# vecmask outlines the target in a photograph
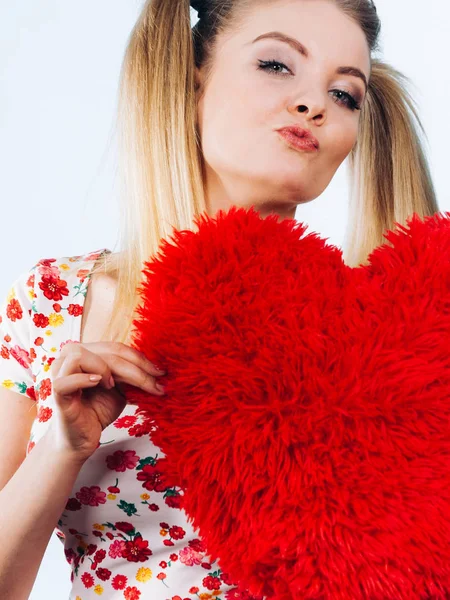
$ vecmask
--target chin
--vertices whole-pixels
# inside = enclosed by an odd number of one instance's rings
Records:
[[[261,208],[255,207],[261,217],[265,218],[271,215],[276,214],[279,218],[278,220],[292,219],[295,218],[296,206],[290,206],[288,207],[277,207],[269,209],[265,208]]]

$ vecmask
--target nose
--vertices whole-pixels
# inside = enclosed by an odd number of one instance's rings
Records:
[[[295,113],[301,113],[309,120],[314,120],[315,124],[323,123],[326,118],[326,108],[323,101],[321,101],[319,97],[315,99],[311,97],[308,101],[303,98],[302,102],[293,104],[290,108],[290,112]]]

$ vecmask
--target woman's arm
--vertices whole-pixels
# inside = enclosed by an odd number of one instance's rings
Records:
[[[66,455],[56,448],[51,429],[40,439],[0,493],[0,599],[5,600],[28,600],[43,557],[51,536],[64,508],[83,463],[72,455]]]

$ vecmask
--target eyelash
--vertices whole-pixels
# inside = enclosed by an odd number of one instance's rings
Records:
[[[259,60],[260,65],[257,67],[261,70],[266,71],[271,75],[279,75],[279,73],[275,71],[270,71],[270,67],[276,65],[281,66],[289,70],[287,66],[282,63],[278,61],[274,60],[265,61]],[[361,106],[357,102],[353,96],[346,92],[342,90],[331,90],[345,95],[344,96],[348,99],[343,103],[351,110],[361,110]],[[285,74],[281,74],[281,76],[285,76]]]

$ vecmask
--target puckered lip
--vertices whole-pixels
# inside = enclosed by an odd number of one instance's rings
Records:
[[[319,148],[319,142],[312,133],[308,130],[295,125],[290,125],[292,126],[287,126],[277,129],[277,131],[289,131],[301,138],[304,138],[311,141],[318,150]]]

